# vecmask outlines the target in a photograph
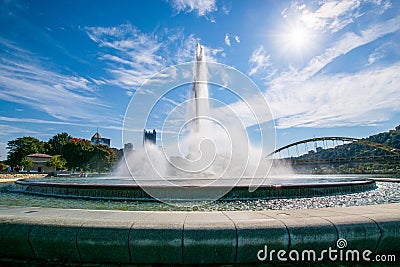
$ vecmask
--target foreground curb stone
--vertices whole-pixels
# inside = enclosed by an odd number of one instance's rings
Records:
[[[79,210],[0,206],[0,259],[31,260],[53,260],[83,264],[88,263],[151,264],[233,264],[260,263],[256,253],[267,245],[269,249],[288,251],[294,249],[313,249],[317,251],[336,247],[336,241],[340,238],[346,239],[349,249],[370,250],[375,253],[392,253],[397,255],[400,251],[400,203],[354,207],[275,211],[177,212],[113,211]]]

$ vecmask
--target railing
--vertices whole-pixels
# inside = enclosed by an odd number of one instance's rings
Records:
[[[307,139],[299,141],[298,141],[282,147],[274,151],[267,155],[267,157],[270,157],[280,152],[299,145],[302,144],[311,143],[315,143],[319,141],[336,141],[356,143],[365,145],[377,148],[398,156],[400,155],[400,150],[392,147],[362,139],[347,137],[318,137],[316,138]]]

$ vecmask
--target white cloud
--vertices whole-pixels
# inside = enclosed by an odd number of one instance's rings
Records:
[[[226,34],[225,37],[225,41],[226,45],[231,46],[231,43],[230,38],[228,34]]]
[[[378,60],[383,58],[383,55],[381,51],[375,49],[373,52],[373,53],[370,54],[368,58],[368,65],[372,65],[373,64]]]
[[[4,136],[17,134],[22,135],[35,135],[40,134],[38,133],[40,132],[27,129],[21,127],[17,127],[10,125],[0,124],[0,130],[2,134],[2,138]]]
[[[383,14],[386,10],[390,9],[392,6],[391,0],[365,0],[365,2],[370,3],[376,4],[375,5],[379,8],[376,8],[372,9],[372,11],[379,15]]]
[[[177,61],[177,63],[181,63],[194,61],[194,50],[196,46],[196,44],[200,42],[200,38],[194,36],[196,35],[192,34],[186,38],[182,35],[180,39],[182,42],[180,46],[178,47],[176,55]]]
[[[343,28],[353,21],[353,18],[358,15],[355,12],[359,6],[360,8],[361,0],[348,0],[346,1],[328,1],[323,4],[320,8],[313,13],[309,13],[305,12],[303,18],[306,23],[311,22],[316,22],[316,26],[323,29],[328,29],[335,32]]]
[[[383,59],[392,51],[398,51],[399,47],[400,47],[398,44],[391,42],[387,42],[376,48],[374,50],[368,57],[368,65],[371,65]]]
[[[350,74],[320,75],[305,81],[288,81],[278,84],[274,84],[266,91],[265,96],[273,115],[277,128],[308,127],[314,127],[325,128],[345,126],[372,126],[386,121],[400,111],[399,101],[400,97],[400,64],[396,63],[382,68],[373,68],[356,73]],[[269,120],[255,121],[247,105],[241,102],[236,102],[227,106],[236,112],[246,127],[265,122]],[[262,110],[268,109],[260,99],[254,99],[247,103],[256,111],[260,110],[257,114],[262,114]],[[217,112],[227,111],[224,109]]]
[[[290,81],[286,83],[273,86],[267,91],[266,95],[277,122],[277,126],[281,128],[298,127],[325,127],[365,125],[369,125],[388,120],[394,113],[400,111],[400,107],[398,104],[400,97],[400,64],[395,64],[379,69],[370,69],[358,73],[352,74],[321,75],[303,82],[296,82]]]
[[[119,26],[107,27],[86,27],[85,30],[89,37],[101,47],[107,47],[113,49],[112,53],[102,55],[100,59],[110,62],[111,68],[107,70],[116,78],[110,82],[126,89],[134,89],[141,85],[144,81],[165,67],[164,60],[161,56],[162,44],[155,35],[143,33],[131,24],[124,24]]]
[[[353,22],[356,18],[366,14],[361,9],[365,3],[376,4],[375,8],[369,8],[368,12],[375,12],[382,13],[391,7],[390,1],[372,0],[348,0],[344,1],[332,0],[325,0],[323,1],[319,1],[317,5],[313,5],[313,3],[301,1],[302,2],[294,2],[286,9],[282,13],[283,17],[290,21],[300,22],[309,28],[329,32],[337,32]]]
[[[218,62],[218,58],[223,57],[225,57],[224,49],[220,47],[216,48],[215,48],[208,46],[204,45],[205,49],[205,54],[207,63],[208,62]]]
[[[395,64],[381,69],[371,68],[358,73],[329,75],[317,73],[336,58],[375,40],[400,29],[400,17],[382,22],[362,31],[358,34],[349,32],[320,55],[315,57],[302,70],[291,69],[272,80],[266,94],[279,127],[283,128],[294,127],[329,127],[349,125],[367,125],[388,120],[395,111],[400,111],[397,103],[400,98],[400,90],[399,86],[400,78],[399,72],[400,66]]]
[[[282,71],[269,80],[266,96],[276,120],[277,126],[281,128],[300,127],[327,127],[365,125],[372,125],[389,120],[395,113],[400,111],[398,104],[400,97],[400,64],[396,63],[376,66],[372,65],[366,69],[353,73],[342,72],[334,74],[330,74],[323,71],[325,67],[339,57],[345,55],[351,51],[381,38],[386,35],[400,30],[400,18],[396,18],[378,23],[364,30],[360,30],[358,34],[348,32],[321,54],[312,58],[304,68],[298,69],[292,67],[286,71]],[[249,61],[254,63],[250,73],[254,74],[262,70],[262,66],[268,67],[269,62],[262,46],[254,51]],[[385,45],[373,52],[369,57],[370,63],[377,59],[385,49]]]
[[[7,54],[2,60],[0,67],[0,99],[25,105],[50,115],[60,120],[77,119],[100,119],[103,117],[96,114],[101,109],[105,114],[109,107],[97,98],[95,88],[90,79],[76,75],[71,75],[61,74],[56,71],[43,67],[44,63],[39,60],[29,53],[20,54],[20,50],[10,43],[3,39],[1,45],[7,47]]]
[[[388,34],[392,33],[400,29],[400,17],[398,17],[393,19],[379,23],[365,30],[361,30],[359,34],[351,32],[344,34],[342,38],[335,42],[332,46],[328,48],[321,54],[312,58],[304,68],[300,70],[291,70],[288,72],[283,74],[274,81],[278,83],[285,80],[304,81],[311,77],[324,68],[328,64],[338,57],[346,54],[356,48],[369,43]]]
[[[160,64],[159,61],[160,57],[156,55],[156,52],[160,50],[161,44],[153,34],[144,34],[131,24],[122,24],[122,25],[110,27],[85,27],[86,32],[93,41],[99,44],[99,46],[112,48],[121,53],[128,55],[132,65],[136,61],[141,63],[156,64]],[[120,63],[129,64],[128,60]],[[117,57],[111,57],[108,59],[117,59]]]
[[[230,13],[231,9],[231,4],[230,2],[228,3],[224,3],[222,6],[222,10],[225,15],[228,15]]]
[[[101,47],[106,48],[104,54],[98,58],[109,63],[107,70],[112,76],[108,83],[114,84],[129,91],[136,90],[148,79],[163,69],[172,65],[186,62],[190,62],[194,60],[194,50],[196,46],[201,40],[193,34],[185,36],[182,30],[165,30],[160,33],[144,33],[131,24],[122,24],[122,25],[110,27],[86,27],[85,29],[90,39],[94,41]],[[217,57],[221,56],[223,52],[223,48],[214,48],[205,46],[207,61],[213,62],[217,61]],[[127,95],[131,96],[133,92],[128,92]]]
[[[249,63],[251,68],[249,72],[250,77],[251,76],[259,72],[264,71],[271,65],[270,62],[270,55],[267,55],[265,50],[263,46],[262,45],[255,50],[254,50],[249,60]]]
[[[184,12],[190,13],[191,12],[197,12],[198,17],[199,16],[205,16],[209,13],[211,13],[217,11],[216,0],[170,0],[169,2],[174,9],[175,9],[177,13]]]
[[[22,123],[44,124],[49,125],[68,125],[81,127],[86,128],[94,128],[98,127],[98,124],[90,123],[86,122],[82,123],[71,122],[65,121],[57,121],[47,120],[28,118],[23,118],[17,117],[19,118],[0,116],[0,121],[5,122],[12,122],[21,124]],[[101,128],[106,129],[113,129],[122,130],[121,126],[103,125],[102,124]],[[25,133],[36,134],[39,132],[34,132],[26,130],[20,130],[20,133]],[[122,124],[122,119],[118,120],[115,120],[116,123],[120,125]],[[12,132],[12,128],[9,129],[11,130],[6,133],[19,133],[17,132]],[[16,128],[14,129],[18,129],[20,128]]]
[[[225,35],[225,40],[224,38],[226,45],[231,46],[231,37],[227,32]],[[234,35],[236,36],[233,36],[233,39],[238,43],[240,43],[240,37],[238,35]]]

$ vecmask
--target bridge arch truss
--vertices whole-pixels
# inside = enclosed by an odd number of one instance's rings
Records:
[[[282,147],[275,150],[266,156],[269,157],[274,156],[274,155],[279,153],[282,151],[287,150],[292,147],[297,147],[298,145],[310,143],[316,143],[320,141],[324,142],[329,141],[337,142],[339,141],[345,143],[345,142],[350,143],[356,143],[365,145],[377,148],[388,152],[394,155],[399,156],[400,154],[400,150],[392,147],[387,146],[382,144],[369,141],[365,139],[354,138],[350,137],[317,137],[315,138],[307,139],[295,142]]]

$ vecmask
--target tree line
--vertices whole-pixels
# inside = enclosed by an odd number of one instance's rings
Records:
[[[93,145],[89,140],[71,137],[66,131],[55,135],[45,142],[30,136],[21,137],[7,142],[8,155],[6,162],[9,166],[21,166],[27,168],[31,168],[32,162],[26,157],[30,154],[41,153],[52,155],[52,157],[48,165],[57,169],[58,170],[65,169],[74,170],[106,172],[111,170],[116,161],[116,152],[111,148],[105,145],[99,144]]]

